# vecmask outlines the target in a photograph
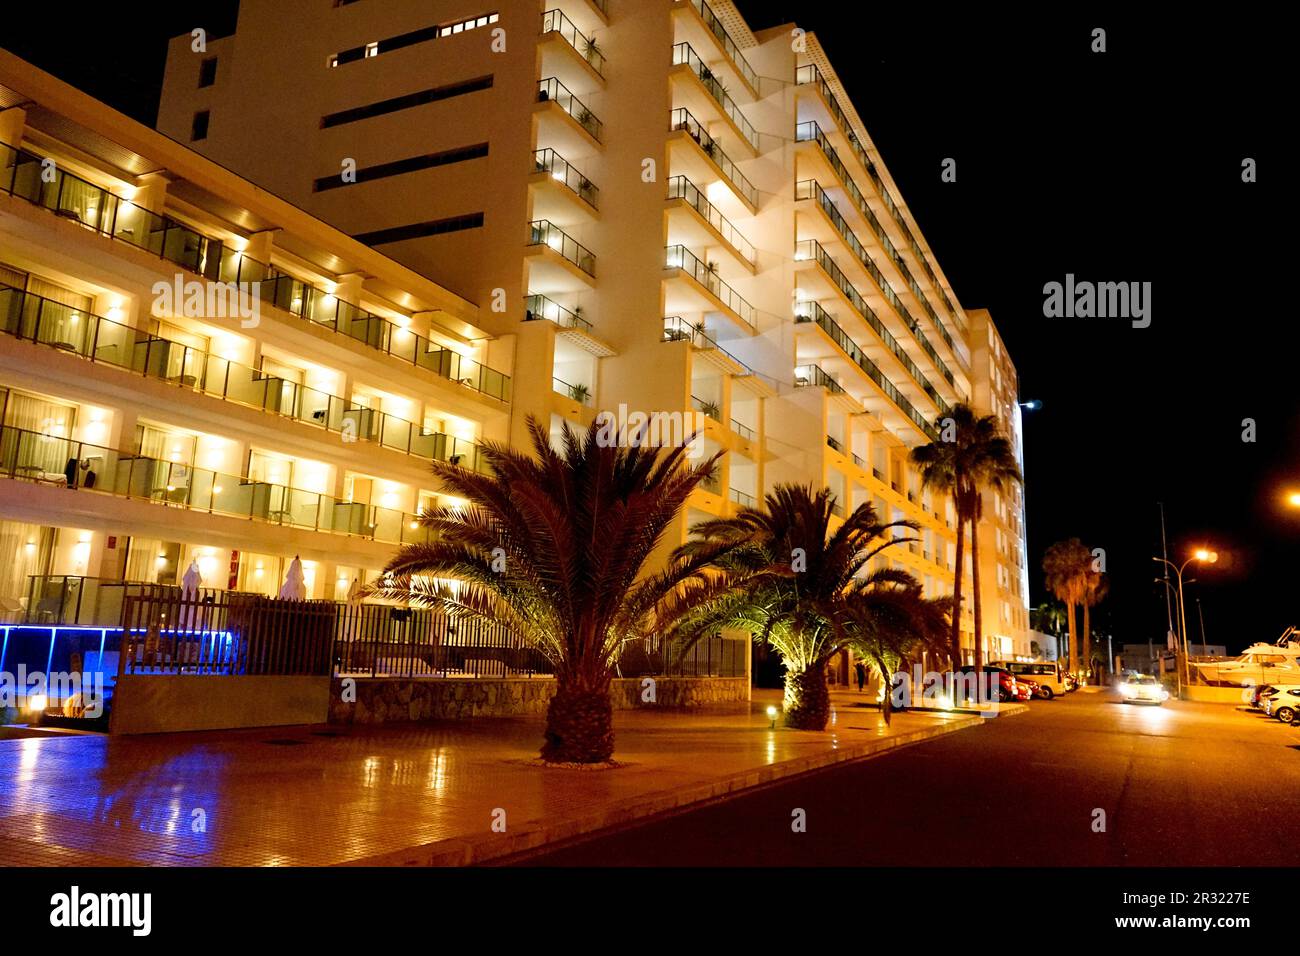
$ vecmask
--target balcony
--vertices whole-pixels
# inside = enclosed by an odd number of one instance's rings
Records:
[[[831,117],[871,180],[882,202],[931,282],[933,290],[943,303],[956,327],[965,329],[965,318],[948,296],[924,252],[905,221],[899,204],[895,201],[857,135],[850,120],[816,66],[809,63],[796,71],[796,84],[812,87],[820,93]]]
[[[572,292],[594,287],[596,261],[594,254],[549,220],[537,220],[528,224],[528,230],[526,255],[530,264],[529,289],[539,293]]]
[[[584,77],[603,81],[605,74],[606,58],[595,41],[582,33],[574,23],[560,9],[551,9],[542,14],[539,44],[543,60],[542,68],[545,75],[554,75],[574,85],[581,83]],[[557,49],[560,55],[556,56],[551,53],[552,48]]]
[[[531,181],[537,188],[534,193],[533,212],[538,218],[556,221],[572,217],[575,212],[591,215],[599,209],[599,189],[575,166],[554,150],[548,148],[534,151],[534,169]]]
[[[589,407],[593,405],[594,398],[591,393],[589,386],[582,384],[572,384],[553,376],[553,391],[579,403],[584,406]]]
[[[692,95],[689,88],[681,88],[681,94],[691,100],[702,109],[713,107],[724,121],[724,126],[732,133],[738,147],[756,155],[758,150],[757,133],[730,95],[725,85],[703,61],[689,43],[681,42],[673,46],[673,77],[685,74],[691,77],[692,89],[703,95]]]
[[[714,352],[723,357],[725,369],[729,374],[749,380],[760,395],[773,395],[777,394],[776,380],[766,374],[758,372],[720,344],[717,340],[706,331],[702,324],[694,325],[685,321],[681,316],[669,316],[664,318],[664,327],[661,341],[666,342],[689,341],[697,350]]]
[[[742,267],[753,274],[756,266],[756,252],[754,247],[716,207],[707,199],[702,191],[685,176],[675,176],[668,179],[669,239],[673,244],[720,245],[729,251]],[[690,209],[695,215],[672,215],[675,209]]]
[[[897,429],[911,425],[932,440],[937,440],[938,435],[932,424],[927,420],[839,325],[815,302],[804,302],[800,304],[801,313],[795,317],[797,326],[808,323],[820,328],[851,363],[854,370],[865,375],[897,409],[897,420],[879,400],[870,396],[864,400],[864,405],[876,416]]]
[[[673,312],[689,312],[718,313],[731,320],[742,334],[749,335],[755,332],[755,309],[729,285],[722,280],[715,267],[710,267],[684,246],[674,245],[665,249],[665,267],[671,274],[666,277],[670,284],[666,298],[666,307]]]
[[[719,179],[728,186],[736,200],[736,214],[756,214],[758,205],[758,192],[714,138],[710,136],[704,126],[684,107],[670,112],[670,129],[674,134],[669,141],[671,165],[673,169],[690,173],[697,182],[710,183]]]
[[[364,309],[339,301],[334,295],[274,269],[174,221],[148,211],[71,174],[56,169],[54,181],[45,184],[40,175],[43,157],[0,144],[0,190],[48,209],[101,234],[128,243],[214,282],[258,283],[252,287],[260,301],[347,336],[370,347],[445,377],[452,363],[430,341]],[[503,403],[510,400],[510,376],[483,366],[455,380]]]
[[[678,29],[688,29],[694,39],[713,44],[723,56],[717,68],[726,71],[730,79],[744,86],[751,97],[757,98],[759,94],[757,76],[717,15],[705,0],[691,0],[685,4],[681,4],[678,8],[682,13]]]
[[[0,428],[0,477],[78,491],[92,498],[99,495],[142,501],[165,507],[231,517],[304,530],[362,538],[388,544],[426,543],[429,532],[418,524],[418,515],[334,498],[323,494],[118,451],[110,448],[6,426]],[[64,470],[67,461],[89,462],[89,468],[70,485]]]
[[[952,351],[958,362],[967,365],[962,353],[956,346],[949,332],[926,298],[919,285],[908,270],[905,262],[826,136],[818,124],[812,121],[799,124],[796,128],[796,142],[807,142],[816,143],[824,160],[844,188],[854,208],[862,217],[876,237],[889,260],[903,277],[919,306],[926,312],[938,333]],[[908,316],[909,327],[916,327],[916,321]],[[957,326],[965,328],[964,318]]]
[[[824,387],[833,395],[843,395],[847,394],[844,388],[818,365],[814,364],[806,364],[795,367],[795,387]]]
[[[593,329],[592,323],[581,316],[581,306],[570,311],[542,294],[532,294],[525,299],[525,321],[547,320],[564,329],[574,329],[589,332]]]
[[[214,354],[31,294],[0,285],[0,332],[95,362],[141,375],[220,400],[255,409],[345,436],[344,441],[365,441],[423,459],[449,461],[483,472],[486,466],[475,443],[440,433],[428,432],[416,424],[378,410],[361,407],[341,397],[272,376]]]
[[[825,216],[833,230],[835,237],[842,241],[853,254],[858,264],[902,323],[911,331],[913,337],[933,363],[945,380],[955,385],[954,375],[925,336],[916,319],[912,316],[840,212],[835,203],[815,179],[796,182],[795,200],[811,200]]]
[[[722,415],[720,407],[717,402],[691,395],[691,406],[694,411],[704,415],[715,422],[721,422]]]
[[[815,261],[829,284],[860,317],[876,335],[888,351],[917,383],[920,388],[932,399],[940,412],[946,412],[948,406],[897,341],[819,242],[814,239],[807,239],[796,243],[796,261]]]
[[[732,488],[729,493],[730,500],[746,508],[753,508],[756,502],[754,496],[738,489]]]
[[[568,155],[575,156],[585,154],[601,143],[603,136],[603,125],[599,118],[557,78],[549,77],[538,81],[539,142],[559,149]]]

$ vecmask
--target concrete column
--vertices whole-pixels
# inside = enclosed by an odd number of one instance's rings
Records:
[[[243,255],[251,259],[264,264],[269,264],[272,256],[273,242],[275,230],[266,230],[250,236]]]
[[[168,180],[162,173],[151,173],[140,177],[137,190],[133,200],[134,204],[156,214],[162,214],[165,204],[166,192]]]
[[[16,148],[20,147],[24,134],[26,118],[26,109],[19,107],[13,107],[0,112],[0,143]]]
[[[340,300],[359,307],[361,290],[366,276],[361,273],[350,273],[339,277],[334,294]]]

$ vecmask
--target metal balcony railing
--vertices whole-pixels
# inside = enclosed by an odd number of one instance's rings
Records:
[[[753,244],[741,234],[731,222],[705,197],[704,193],[685,176],[675,176],[668,180],[668,200],[682,199],[717,231],[729,245],[733,247],[747,263],[753,265],[756,260],[756,253]]]
[[[698,257],[683,245],[678,244],[665,247],[665,267],[669,269],[679,269],[688,274],[746,323],[753,327],[755,319],[755,309],[721,278],[715,269],[711,269]]]
[[[757,76],[720,20],[705,0],[691,0],[691,4],[700,16],[705,25],[722,47],[729,59],[751,87],[756,90],[758,86]]]
[[[753,207],[758,206],[758,193],[756,188],[743,174],[717,141],[709,134],[704,126],[686,108],[678,108],[670,112],[670,129],[685,132],[699,145],[702,151],[718,166],[729,185]]]
[[[564,39],[575,52],[598,74],[603,77],[605,72],[606,58],[595,41],[582,34],[563,12],[556,8],[542,13],[541,33],[555,32]]]
[[[593,277],[595,276],[596,261],[593,253],[562,230],[548,220],[538,220],[528,223],[528,245],[546,245],[582,271]]]
[[[758,146],[757,133],[734,101],[723,83],[703,61],[686,41],[673,45],[673,66],[686,65],[695,74],[724,115],[735,125],[744,140],[757,151]]]
[[[564,184],[575,194],[594,208],[599,208],[599,189],[579,170],[554,150],[547,148],[534,151],[534,171],[549,173],[554,180]]]
[[[554,76],[538,81],[538,102],[554,102],[581,126],[598,142],[603,138],[603,122],[575,96]]]
[[[548,320],[563,328],[579,329],[585,331],[591,331],[593,327],[591,322],[582,317],[579,306],[572,310],[560,305],[543,294],[532,294],[525,299],[525,321]]]

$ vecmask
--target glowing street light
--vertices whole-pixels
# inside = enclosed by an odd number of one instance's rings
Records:
[[[1293,491],[1288,494],[1287,498],[1287,502],[1290,507],[1296,508],[1300,508],[1300,491]]]
[[[1180,567],[1167,559],[1160,557],[1153,557],[1153,561],[1162,562],[1175,571],[1178,583],[1178,601],[1180,617],[1180,626],[1182,633],[1184,648],[1184,685],[1190,683],[1189,647],[1188,643],[1183,592],[1183,572],[1189,564],[1195,561],[1201,563],[1212,564],[1216,562],[1218,557],[1217,552],[1206,548],[1198,548],[1193,553]]]

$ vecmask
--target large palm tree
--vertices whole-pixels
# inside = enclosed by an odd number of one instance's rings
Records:
[[[1092,668],[1092,631],[1089,611],[1107,596],[1109,589],[1109,582],[1107,576],[1095,567],[1095,560],[1088,565],[1087,573],[1084,578],[1081,602],[1082,612],[1083,660],[1085,672],[1091,674]]]
[[[858,656],[870,661],[880,680],[883,690],[882,711],[886,724],[891,722],[893,675],[905,662],[924,652],[946,657],[948,651],[949,614],[952,608],[952,597],[926,599],[920,581],[903,570],[882,569],[862,577],[851,587],[847,603],[845,623],[850,645]]]
[[[823,730],[830,714],[825,668],[831,657],[846,645],[845,611],[847,595],[856,577],[873,557],[894,544],[916,539],[894,537],[895,528],[916,528],[910,521],[882,523],[869,503],[860,504],[834,531],[830,526],[835,502],[829,490],[796,485],[778,485],[766,496],[762,507],[744,507],[733,517],[706,521],[693,527],[693,538],[677,550],[673,560],[689,567],[710,561],[719,572],[711,582],[712,596],[695,602],[689,613],[673,616],[672,631],[683,636],[682,644],[729,626],[749,630],[757,641],[768,643],[780,653],[787,667],[783,710],[788,727]]]
[[[491,475],[435,461],[433,472],[450,493],[468,501],[462,507],[429,509],[419,519],[431,532],[431,543],[405,546],[388,564],[377,595],[505,626],[523,643],[540,651],[552,665],[559,687],[548,708],[542,756],[547,762],[590,763],[610,760],[614,740],[609,689],[621,642],[629,637],[651,633],[664,600],[690,583],[690,593],[703,593],[707,582],[696,580],[698,571],[714,555],[707,548],[671,562],[659,572],[646,574],[646,565],[665,531],[698,483],[712,472],[717,457],[691,467],[684,464],[685,446],[663,449],[641,446],[635,435],[612,442],[598,436],[597,421],[582,436],[565,428],[560,450],[553,449],[546,429],[530,415],[527,425],[533,447],[531,456],[498,443],[482,444]]]
[[[1077,537],[1052,544],[1045,552],[1042,564],[1048,589],[1066,605],[1067,613],[1068,642],[1066,655],[1067,667],[1072,672],[1078,669],[1076,617],[1076,606],[1082,602],[1086,593],[1088,576],[1091,572],[1093,556]]]
[[[981,668],[983,660],[982,599],[979,580],[978,523],[982,517],[982,492],[991,489],[1005,493],[1011,485],[1022,480],[1011,443],[1001,432],[996,419],[993,415],[980,416],[965,403],[951,407],[940,423],[940,439],[912,449],[909,456],[919,469],[923,486],[951,497],[957,520],[956,558],[951,629],[952,659],[961,662],[960,630],[965,531],[970,526],[975,649],[974,656],[977,669]]]

